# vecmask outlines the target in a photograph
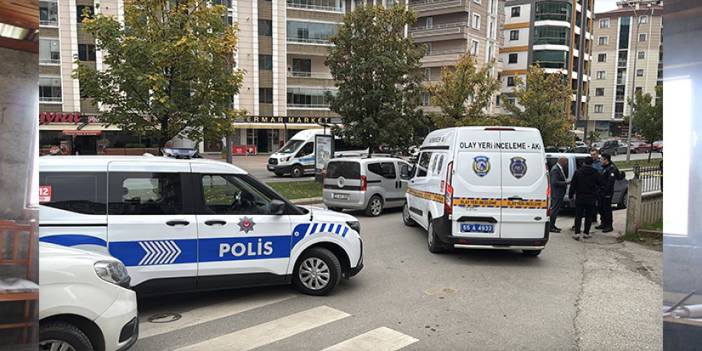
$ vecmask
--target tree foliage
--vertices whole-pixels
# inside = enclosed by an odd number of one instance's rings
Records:
[[[417,141],[415,131],[420,128],[424,120],[422,112],[417,108],[421,101],[423,75],[421,69],[420,60],[425,53],[425,48],[415,46],[412,40],[404,35],[406,26],[415,23],[415,15],[404,7],[398,5],[387,9],[381,6],[360,6],[345,16],[344,21],[331,41],[334,45],[330,50],[326,61],[338,88],[337,94],[330,97],[330,109],[341,116],[345,128],[335,131],[348,139],[353,139],[354,143],[367,146],[372,150],[382,144],[394,148],[403,148]]]
[[[656,86],[656,96],[660,98],[655,99],[649,94],[644,94],[640,91],[636,92],[634,102],[629,101],[633,109],[633,124],[646,142],[651,143],[661,139],[663,135],[663,113],[662,90],[662,85]]]
[[[561,74],[553,74],[547,73],[537,65],[532,65],[528,70],[525,81],[519,77],[515,77],[515,88],[513,93],[516,98],[516,104],[505,100],[505,108],[519,120],[522,126],[532,127],[540,130],[545,145],[552,146],[572,145],[573,137],[570,133],[571,122],[566,113],[565,106],[570,103],[571,95],[570,87],[564,82]]]
[[[102,51],[103,70],[97,70],[91,65],[76,60],[78,67],[74,72],[74,78],[80,79],[81,95],[91,98],[101,107],[99,118],[101,122],[118,126],[136,134],[157,137],[161,146],[178,135],[193,140],[202,140],[204,130],[221,130],[223,124],[229,123],[238,113],[231,108],[231,97],[239,92],[244,74],[235,68],[234,56],[237,43],[236,28],[223,21],[227,8],[202,0],[125,0],[123,25],[114,17],[98,14],[93,17],[84,17],[82,24],[84,30],[95,37],[97,49]]]
[[[469,54],[465,54],[459,60],[454,68],[442,68],[441,81],[429,87],[432,97],[433,105],[439,106],[443,113],[432,115],[432,120],[437,127],[441,128],[470,125],[474,125],[486,119],[485,111],[489,106],[491,99],[500,87],[500,81],[491,74],[493,63],[486,64],[478,68],[474,58]]]

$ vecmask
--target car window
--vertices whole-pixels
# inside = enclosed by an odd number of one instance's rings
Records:
[[[216,175],[202,174],[201,179],[203,202],[206,212],[214,214],[243,215],[270,215],[270,204],[272,199],[254,186],[242,178],[234,175]]]
[[[304,141],[300,140],[290,140],[277,152],[282,153],[291,153],[295,151],[299,148],[299,146],[303,144]]]
[[[342,161],[334,161],[327,164],[326,178],[334,178],[343,177],[347,179],[360,179],[360,165],[358,162]]]
[[[378,162],[376,163],[371,163],[367,164],[368,171],[373,173],[379,176],[389,179],[396,179],[396,173],[394,164],[391,162]]]
[[[78,173],[66,172],[42,172],[40,175],[40,204],[46,206],[83,214],[96,215],[105,215],[107,210],[107,198],[106,173],[102,172],[82,172]]]
[[[587,157],[579,157],[581,158],[576,158],[576,169],[577,169],[581,168],[584,163],[584,162]]]
[[[400,178],[404,180],[407,180],[411,178],[410,169],[411,171],[411,166],[408,164],[403,162],[399,162],[400,172]]]
[[[417,165],[416,177],[426,177],[429,166],[431,160],[432,152],[422,152],[419,158]]]
[[[303,146],[297,154],[296,157],[302,157],[307,156],[313,154],[314,150],[314,143],[312,142],[308,142]]]
[[[181,181],[181,175],[177,173],[128,173],[116,172],[110,174],[108,198],[109,203],[108,210],[109,215],[158,215],[181,214],[183,209],[183,199]]]
[[[547,166],[549,170],[550,171],[556,164],[558,160],[558,158],[554,157],[548,157],[547,160]],[[564,168],[563,166],[563,170],[566,177],[567,178],[569,174],[569,167],[570,163],[568,162]]]
[[[442,167],[443,167],[444,155],[442,154],[438,154],[434,157],[436,157],[435,164],[433,170],[433,175],[440,175]]]

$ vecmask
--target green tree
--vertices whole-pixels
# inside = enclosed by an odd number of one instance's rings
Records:
[[[78,60],[73,76],[80,80],[81,94],[100,104],[99,118],[101,122],[118,126],[135,134],[156,136],[161,146],[178,135],[197,141],[203,140],[203,130],[216,128],[223,121],[229,121],[237,114],[231,107],[231,96],[237,94],[241,86],[243,75],[235,66],[234,56],[237,43],[236,28],[223,21],[227,8],[202,0],[126,0],[124,6],[124,24],[120,23],[116,18],[98,14],[91,18],[84,13],[82,28],[96,38],[96,47],[103,52],[102,61],[106,68],[100,71]]]
[[[429,87],[433,105],[439,106],[443,113],[431,115],[432,120],[437,127],[442,128],[458,126],[473,125],[477,122],[485,119],[485,111],[489,106],[491,99],[500,87],[500,81],[491,74],[493,63],[488,63],[478,69],[474,58],[469,54],[465,54],[459,60],[454,68],[443,68],[440,82]]]
[[[410,38],[405,36],[405,26],[415,24],[415,15],[404,7],[398,5],[387,9],[381,6],[360,6],[345,16],[343,23],[331,40],[334,45],[330,50],[326,62],[339,90],[336,95],[330,95],[330,109],[340,115],[345,127],[334,131],[357,144],[368,146],[372,152],[377,146],[384,144],[392,148],[403,148],[416,142],[416,131],[426,121],[418,107],[421,103],[423,76],[420,61],[426,51],[424,47],[417,47]]]
[[[636,91],[634,103],[630,100],[629,102],[633,109],[633,124],[638,130],[639,134],[643,137],[646,142],[651,144],[656,141],[662,139],[663,129],[663,105],[662,98],[655,99],[649,94],[644,94],[640,91]],[[662,97],[662,85],[656,86],[656,97]],[[649,152],[649,161],[651,157],[652,148]]]
[[[505,100],[505,106],[520,122],[521,126],[532,127],[540,130],[545,146],[554,146],[573,145],[573,136],[569,133],[571,122],[566,113],[565,107],[570,105],[571,91],[568,85],[564,83],[562,74],[548,74],[542,68],[535,64],[529,68],[524,82],[520,77],[515,77],[515,88],[513,93],[516,98],[516,104]]]

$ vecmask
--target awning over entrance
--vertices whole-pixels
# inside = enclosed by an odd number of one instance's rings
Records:
[[[305,124],[291,123],[287,124],[267,123],[234,123],[234,127],[237,129],[283,129],[285,128],[293,130],[312,129],[320,128],[324,128],[324,125],[314,124]]]

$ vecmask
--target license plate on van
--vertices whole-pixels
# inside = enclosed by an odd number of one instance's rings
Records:
[[[466,223],[462,223],[460,227],[461,231],[461,232],[468,233],[494,233],[494,225],[492,224],[484,224]]]
[[[347,200],[349,199],[349,195],[347,194],[342,194],[336,193],[332,195],[333,199]]]

